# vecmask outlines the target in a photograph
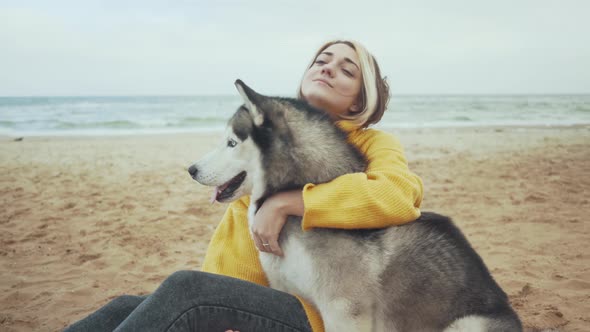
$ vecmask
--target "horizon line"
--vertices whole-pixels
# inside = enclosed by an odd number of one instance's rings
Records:
[[[226,94],[215,93],[211,94],[80,94],[64,95],[60,94],[52,95],[0,95],[0,98],[82,98],[119,97],[123,98],[134,97],[234,97],[239,98],[239,95],[235,94]],[[490,92],[468,93],[415,93],[399,93],[391,94],[390,97],[401,96],[405,97],[422,96],[583,96],[590,95],[590,92],[518,92],[512,93],[506,92],[500,93]],[[287,97],[295,98],[288,94],[278,94],[267,94],[268,96]]]

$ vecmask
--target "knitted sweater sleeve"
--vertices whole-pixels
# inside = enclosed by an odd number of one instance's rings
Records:
[[[305,208],[302,225],[303,229],[307,230],[315,227],[328,228],[353,229],[379,228],[406,223],[417,219],[420,215],[419,209],[423,195],[423,187],[422,180],[409,170],[402,146],[397,138],[390,134],[377,130],[361,130],[350,134],[349,142],[357,146],[369,161],[365,173],[352,173],[341,176],[327,183],[319,184],[308,183],[303,190],[303,196]]]

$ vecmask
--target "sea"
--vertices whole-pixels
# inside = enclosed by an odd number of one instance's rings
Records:
[[[0,97],[0,136],[56,136],[79,135],[127,135],[196,132],[214,132],[223,130],[229,118],[242,102],[239,96],[68,96],[62,97]],[[590,124],[590,95],[402,95],[392,97],[388,109],[377,127],[386,128],[484,127],[515,126],[569,126]]]

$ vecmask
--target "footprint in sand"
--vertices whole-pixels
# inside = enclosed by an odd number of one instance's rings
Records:
[[[77,205],[75,203],[71,202],[70,202],[66,204],[62,207],[62,210],[68,210],[73,208]]]
[[[123,203],[120,207],[125,210],[133,210],[135,209],[135,205],[128,203],[124,204]]]
[[[21,243],[25,242],[32,241],[42,238],[48,235],[48,232],[45,230],[40,230],[27,234],[27,236],[21,240],[20,241]]]
[[[546,202],[546,198],[541,195],[543,194],[529,194],[524,200],[525,202],[540,203]]]
[[[191,208],[187,208],[184,212],[184,214],[189,214],[199,216],[203,215],[204,209],[200,207],[189,207]]]
[[[548,305],[537,309],[530,314],[522,317],[521,318],[525,327],[525,331],[552,331],[552,330],[563,326],[569,323],[557,306]],[[538,292],[527,282],[518,293],[509,295],[510,301],[516,310],[521,310],[526,307],[530,307],[531,304],[526,297]]]
[[[574,290],[582,291],[586,290],[590,290],[590,282],[584,281],[585,280],[573,279],[569,279],[571,280],[564,281],[563,286],[564,288]]]
[[[155,272],[159,269],[157,267],[153,266],[144,266],[142,269],[143,272],[148,273]]]
[[[525,326],[533,329],[533,331],[559,331],[556,329],[564,326],[570,322],[566,319],[561,311],[555,306],[549,305],[542,309],[541,312],[534,312],[532,316],[528,316],[526,320],[523,322]]]
[[[43,298],[51,298],[53,296],[53,292],[43,291],[32,298],[32,300],[37,300]]]
[[[82,255],[78,257],[78,262],[79,264],[83,264],[89,261],[97,259],[101,257],[101,254],[96,254],[92,255]]]

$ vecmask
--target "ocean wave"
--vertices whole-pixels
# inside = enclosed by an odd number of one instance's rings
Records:
[[[223,116],[206,116],[204,117],[184,117],[173,122],[168,122],[168,126],[173,125],[185,126],[189,126],[199,124],[225,123],[227,122],[227,117]]]
[[[11,128],[15,126],[16,124],[15,122],[11,121],[0,120],[0,127],[2,127]]]
[[[112,121],[90,122],[85,123],[65,122],[58,122],[52,129],[86,129],[99,128],[126,129],[143,128],[140,124],[130,121],[121,120],[117,121]]]
[[[472,121],[474,120],[467,116],[456,116],[452,118],[452,120],[462,122],[467,122]]]

